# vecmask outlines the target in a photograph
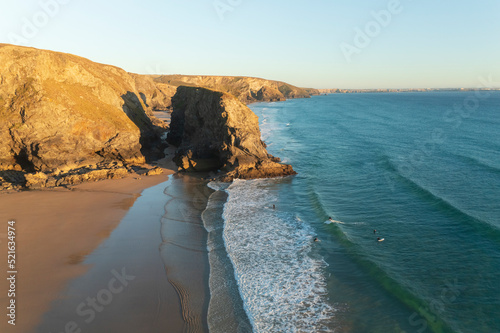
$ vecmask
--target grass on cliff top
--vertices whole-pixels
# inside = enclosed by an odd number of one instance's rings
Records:
[[[288,97],[292,91],[292,90],[288,85],[284,84],[283,84],[279,86],[278,89],[285,97]]]
[[[117,96],[122,95],[121,91],[126,92],[129,85],[127,81],[128,76],[125,71],[117,67],[95,63],[85,58],[69,54],[27,47],[4,44],[0,44],[0,56],[10,60],[14,59],[17,68],[21,74],[20,81],[14,96],[2,95],[0,102],[0,119],[4,120],[20,113],[22,107],[30,111],[30,103],[38,100],[42,97],[50,102],[60,105],[68,110],[92,121],[99,122],[105,121],[121,129],[130,129],[134,127],[122,110],[113,105],[107,104],[97,97],[92,88],[80,84],[56,81],[57,77],[65,71],[75,69],[85,75],[89,75],[96,78],[116,92]],[[43,70],[49,70],[54,79],[47,79],[41,82],[41,89],[33,88],[34,79],[29,76],[25,69],[31,67]]]
[[[319,93],[316,89],[310,88],[300,88],[284,82],[251,77],[217,76],[177,75],[168,75],[154,76],[153,80],[158,83],[165,83],[176,86],[199,86],[211,88],[230,93],[236,96],[245,96],[248,92],[250,86],[250,82],[257,82],[262,87],[270,87],[276,89],[276,87],[283,96],[288,97],[292,95],[299,96],[309,96],[310,94]]]
[[[93,93],[91,88],[76,84],[61,83],[54,80],[48,80],[44,82],[44,89],[46,92],[46,97],[51,101],[61,105],[69,110],[76,113],[82,117],[97,123],[107,122],[111,125],[118,129],[131,130],[133,126],[131,122],[123,110],[119,110],[114,106],[103,102]]]
[[[161,77],[154,78],[154,81],[158,83],[162,83],[167,84],[174,86],[190,86],[195,87],[196,85],[192,83],[184,81],[181,76],[159,76]]]
[[[206,76],[194,76],[172,75],[166,75],[154,78],[155,82],[159,83],[163,83],[175,86],[201,87],[230,94],[238,98],[239,97],[248,93],[249,86],[244,77]],[[217,82],[216,78],[222,78],[221,82]]]

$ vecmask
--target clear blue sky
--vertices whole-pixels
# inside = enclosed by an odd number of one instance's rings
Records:
[[[145,0],[141,1],[123,0],[34,0],[12,1],[0,0],[1,7],[0,20],[1,33],[0,42],[7,43],[18,40],[18,44],[76,54],[98,62],[116,65],[130,72],[144,73],[230,75],[253,76],[285,81],[296,85],[320,88],[366,88],[475,87],[479,85],[478,77],[492,75],[496,82],[500,80],[500,0],[465,1],[461,0],[401,0],[397,11],[381,26],[370,13],[387,9],[392,0],[365,0],[353,1],[321,0]],[[358,27],[362,31],[372,28],[369,46],[365,41],[355,43]],[[44,14],[40,2],[50,4],[48,11],[52,16]],[[346,58],[346,44],[356,49]],[[25,26],[37,23],[40,27],[34,32]],[[218,14],[215,3],[222,4]],[[60,3],[58,8],[54,7],[53,2]]]

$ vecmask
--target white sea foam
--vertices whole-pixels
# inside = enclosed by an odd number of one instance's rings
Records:
[[[274,108],[263,108],[262,111],[260,118],[261,119],[260,124],[261,136],[262,140],[267,141],[272,135],[273,131],[281,130],[283,126],[281,123],[274,121],[274,114],[277,110]]]
[[[325,261],[311,258],[312,247],[318,244],[313,242],[314,232],[310,225],[290,213],[271,208],[276,194],[270,190],[273,180],[237,180],[226,190],[229,196],[224,209],[224,242],[235,271],[235,275],[244,304],[245,309],[255,332],[333,332],[327,325],[331,325],[335,310],[328,302],[324,272]]]

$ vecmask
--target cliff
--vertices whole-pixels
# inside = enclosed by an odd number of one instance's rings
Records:
[[[161,83],[159,82],[155,82],[151,76],[128,73],[133,77],[135,82],[136,88],[140,93],[140,95],[147,108],[152,110],[159,111],[171,111],[171,99],[174,95],[177,89],[177,86]]]
[[[262,141],[257,116],[236,98],[229,94],[204,88],[180,86],[172,100],[173,110],[169,133],[167,139],[170,143],[178,147],[175,159],[181,170],[193,171],[222,170],[223,174],[219,178],[225,181],[229,181],[235,178],[263,178],[290,175],[295,174],[291,166],[278,163],[280,160],[268,154],[265,145]]]
[[[440,91],[463,91],[478,90],[475,88],[405,88],[383,89],[341,89],[335,88],[337,89],[317,89],[321,94],[325,94],[348,93],[382,93],[417,92]]]
[[[163,75],[161,76],[152,76],[155,82],[172,86],[188,86],[203,87],[231,94],[239,99],[242,103],[249,104],[254,102],[269,101],[283,101],[287,99],[298,98],[308,98],[312,95],[318,95],[320,92],[312,88],[299,88],[289,84],[282,82],[249,77],[215,76],[200,76],[178,75]]]
[[[0,44],[0,139],[0,170],[10,169],[30,171],[52,171],[58,168],[73,168],[108,161],[120,161],[128,163],[144,163],[146,150],[152,145],[159,133],[154,119],[136,87],[135,79],[120,68],[95,63],[83,58],[72,55],[30,48]]]
[[[5,44],[0,45],[0,190],[26,187],[37,188],[73,184],[84,181],[121,177],[138,168],[143,163],[163,157],[164,146],[161,139],[168,126],[161,120],[155,118],[152,111],[171,111],[173,106],[177,111],[171,120],[175,126],[170,137],[181,146],[177,159],[185,170],[224,169],[228,179],[278,176],[293,173],[292,167],[278,164],[276,159],[269,155],[260,139],[257,117],[240,102],[270,101],[311,96],[318,91],[299,88],[280,82],[253,78],[192,76],[157,76],[133,74],[116,67],[101,64],[73,55]],[[205,86],[224,91],[219,92],[208,89],[178,87],[185,84]],[[208,127],[201,127],[200,121]]]

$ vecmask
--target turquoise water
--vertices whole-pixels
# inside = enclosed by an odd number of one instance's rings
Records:
[[[244,307],[255,332],[500,332],[500,92],[429,92],[425,93],[339,94],[273,103],[260,103],[249,106],[260,118],[262,135],[270,153],[293,165],[298,176],[274,180],[237,181],[224,191],[229,195],[224,207],[224,242],[234,269]],[[327,225],[328,216],[337,221]]]

